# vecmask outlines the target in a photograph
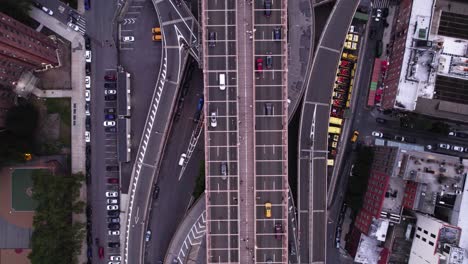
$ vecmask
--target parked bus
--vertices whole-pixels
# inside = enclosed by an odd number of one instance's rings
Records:
[[[343,121],[341,118],[334,117],[330,117],[330,124],[335,124],[333,125],[341,126]]]
[[[340,127],[330,126],[329,125],[328,132],[330,134],[338,134],[338,136],[341,132],[341,128]]]

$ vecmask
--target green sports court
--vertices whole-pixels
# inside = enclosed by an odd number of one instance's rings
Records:
[[[12,200],[11,208],[16,211],[34,211],[37,205],[36,201],[32,199],[32,184],[33,186],[32,177],[34,171],[41,170],[45,169],[27,169],[15,169],[11,174],[11,182]]]

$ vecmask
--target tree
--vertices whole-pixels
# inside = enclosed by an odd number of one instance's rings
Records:
[[[363,200],[367,187],[368,180],[370,176],[370,171],[373,160],[374,152],[371,147],[362,147],[359,151],[353,170],[353,177],[349,177],[349,182],[347,188],[346,197],[345,199],[349,207],[356,212],[360,209],[363,203]]]
[[[84,202],[78,201],[79,191],[84,177],[82,174],[69,176],[59,175],[53,175],[47,171],[37,171],[32,175],[33,185],[33,197],[38,203],[33,221],[34,228],[31,239],[32,251],[29,256],[32,264],[60,263],[77,263],[77,256],[80,252],[81,248],[81,242],[85,236],[84,223],[77,223],[72,221],[72,213],[83,213]]]
[[[0,12],[7,14],[9,16],[22,22],[26,21],[30,19],[29,16],[28,12],[31,10],[32,6],[32,0],[2,0],[2,2],[0,6]]]
[[[20,104],[10,109],[7,114],[6,122],[6,126],[7,130],[11,132],[15,135],[27,141],[32,141],[38,124],[39,113],[35,106],[28,102],[21,102]]]
[[[196,200],[205,190],[205,162],[203,161],[200,162],[199,174],[196,180],[195,187],[192,195],[193,195]]]

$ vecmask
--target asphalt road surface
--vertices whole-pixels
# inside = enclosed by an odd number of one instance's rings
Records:
[[[305,263],[326,262],[326,222],[327,212],[326,208],[327,172],[327,137],[330,102],[335,75],[343,44],[349,26],[359,1],[338,1],[327,23],[318,46],[309,78],[309,85],[306,91],[304,100],[300,127],[299,146],[299,165],[298,169],[299,175],[298,183],[299,237],[299,263]]]
[[[188,43],[197,42],[196,36],[192,31],[194,24],[191,14],[184,15],[183,11],[179,11],[171,1],[153,1],[162,29],[163,47],[162,64],[150,106],[137,153],[135,165],[133,170],[129,193],[129,208],[127,216],[124,250],[124,263],[142,263],[144,256],[144,235],[147,230],[146,221],[149,215],[148,211],[150,203],[152,189],[165,141],[164,137],[169,127],[178,87],[182,77],[182,71],[188,51],[185,47]]]

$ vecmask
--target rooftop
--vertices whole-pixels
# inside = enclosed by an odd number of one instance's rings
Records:
[[[363,234],[361,234],[361,235],[358,247],[354,261],[358,263],[378,263],[378,262],[382,248],[379,247],[380,241],[374,238],[369,237]]]

